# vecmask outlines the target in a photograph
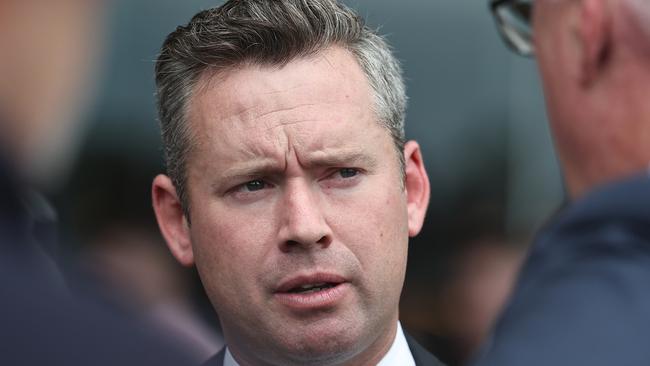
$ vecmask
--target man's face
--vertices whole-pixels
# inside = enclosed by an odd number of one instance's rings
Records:
[[[247,66],[210,78],[204,77],[190,105],[191,130],[196,140],[188,160],[188,184],[191,224],[188,229],[193,257],[206,290],[218,313],[231,351],[242,358],[258,357],[284,364],[318,360],[336,362],[358,356],[362,350],[375,348],[385,351],[392,341],[398,317],[398,303],[405,273],[408,235],[418,232],[421,222],[409,226],[408,199],[394,145],[388,131],[379,125],[373,109],[373,95],[365,76],[351,54],[340,49],[331,49],[311,58],[295,60],[282,68]]]

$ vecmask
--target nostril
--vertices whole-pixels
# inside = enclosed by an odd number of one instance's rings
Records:
[[[317,244],[324,245],[322,246],[327,246],[331,243],[331,239],[329,235],[323,235],[317,242]]]
[[[323,235],[317,241],[309,240],[303,241],[298,239],[290,240],[286,240],[283,246],[286,250],[290,250],[290,248],[303,247],[307,248],[308,247],[316,246],[323,247],[327,247],[331,244],[331,239],[329,235]]]

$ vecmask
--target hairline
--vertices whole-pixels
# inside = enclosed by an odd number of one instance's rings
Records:
[[[369,28],[357,12],[338,0],[272,0],[230,0],[223,5],[199,12],[185,25],[178,26],[165,40],[156,63],[156,82],[159,118],[163,140],[163,148],[167,172],[175,186],[176,192],[185,214],[189,216],[188,206],[190,202],[187,184],[189,155],[196,147],[196,139],[191,123],[191,106],[202,85],[203,79],[214,80],[215,76],[227,73],[241,64],[274,65],[281,66],[337,46],[352,54],[361,68],[371,89],[372,107],[377,122],[387,130],[395,146],[402,175],[405,176],[404,147],[406,141],[404,128],[407,99],[402,68],[399,60],[386,40],[376,29]],[[284,9],[296,16],[297,22],[287,18]],[[225,52],[224,56],[210,51],[210,47]],[[288,27],[275,22],[284,18]],[[276,31],[280,32],[280,38],[273,38]],[[238,18],[241,9],[244,18]],[[216,39],[210,35],[214,30]]]

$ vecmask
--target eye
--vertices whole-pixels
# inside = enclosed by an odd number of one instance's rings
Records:
[[[331,173],[323,180],[323,183],[326,188],[336,188],[341,189],[354,187],[361,182],[361,179],[364,172],[361,169],[345,167],[347,168],[338,168],[332,169]]]
[[[262,199],[268,196],[274,187],[274,185],[263,179],[252,179],[254,180],[247,181],[236,186],[229,190],[229,197],[240,203],[254,202]]]
[[[254,180],[247,182],[242,185],[240,189],[251,192],[262,190],[263,189],[268,187],[267,183],[261,180]]]
[[[338,172],[341,178],[351,178],[359,174],[359,172],[357,169],[351,168],[340,168]]]

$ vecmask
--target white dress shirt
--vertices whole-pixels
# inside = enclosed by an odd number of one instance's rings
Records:
[[[388,352],[384,356],[377,366],[414,366],[416,365],[405,337],[400,323],[398,321],[397,332],[395,338]],[[224,360],[224,366],[240,366],[233,357],[228,348],[226,349]]]

